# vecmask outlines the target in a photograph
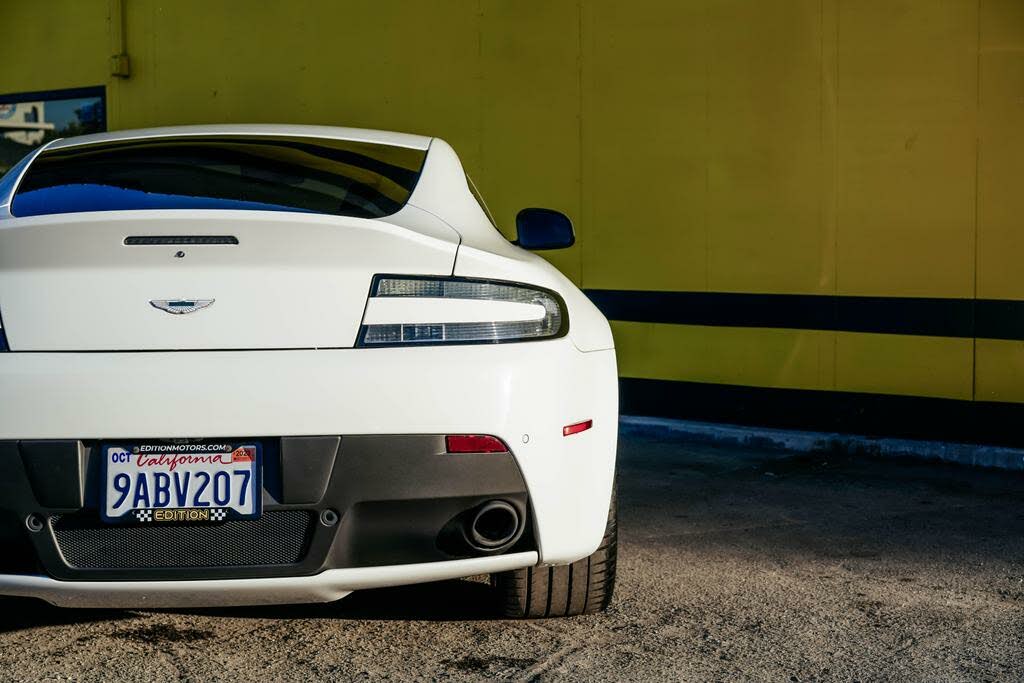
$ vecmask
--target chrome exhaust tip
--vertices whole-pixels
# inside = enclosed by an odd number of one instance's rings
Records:
[[[513,505],[505,501],[495,500],[486,503],[479,508],[473,516],[468,526],[467,538],[476,550],[491,551],[514,542],[522,534],[522,521],[519,513]]]

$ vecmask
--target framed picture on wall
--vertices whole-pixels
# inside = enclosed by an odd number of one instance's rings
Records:
[[[0,94],[0,176],[32,150],[54,139],[105,131],[107,127],[106,120],[106,94],[103,86],[7,94]]]

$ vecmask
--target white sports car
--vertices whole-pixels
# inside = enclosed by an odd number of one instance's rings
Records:
[[[614,475],[617,427],[616,355],[608,323],[577,287],[529,250],[569,247],[574,238],[568,217],[547,209],[524,209],[517,218],[517,247],[498,233],[450,145],[437,138],[334,127],[252,125],[162,128],[101,134],[55,141],[31,153],[0,180],[0,595],[38,597],[57,605],[132,607],[238,605],[334,601],[355,590],[490,574],[504,615],[526,617],[574,615],[602,610],[612,597],[616,554]]]

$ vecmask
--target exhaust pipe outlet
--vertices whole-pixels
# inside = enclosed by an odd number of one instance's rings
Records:
[[[486,551],[491,551],[510,544],[519,538],[523,530],[519,513],[513,505],[504,501],[495,500],[484,504],[478,509],[468,525],[468,540],[477,550]]]

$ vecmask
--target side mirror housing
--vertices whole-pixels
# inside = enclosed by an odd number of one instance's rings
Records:
[[[516,216],[517,237],[516,244],[524,249],[533,250],[546,250],[567,248],[573,245],[575,241],[573,226],[569,217],[562,213],[554,210],[542,208],[524,208]]]

